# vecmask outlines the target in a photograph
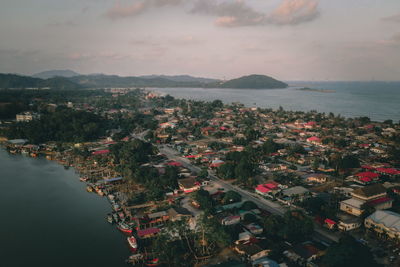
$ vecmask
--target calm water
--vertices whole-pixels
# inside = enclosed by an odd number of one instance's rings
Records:
[[[72,169],[66,170],[58,164],[42,159],[34,159],[18,155],[10,155],[0,148],[0,266],[8,267],[37,266],[46,267],[63,266],[67,267],[82,266],[127,266],[124,261],[128,257],[129,253],[124,237],[117,229],[106,222],[105,216],[111,209],[106,199],[86,192],[84,183],[79,182],[79,178]]]
[[[400,120],[400,82],[294,82],[290,82],[291,87],[284,89],[263,90],[251,89],[244,90],[238,89],[213,89],[191,88],[158,88],[153,90],[171,95],[180,98],[182,98],[211,101],[210,100],[220,99],[226,103],[240,102],[248,106],[254,106],[277,109],[280,106],[288,110],[294,110],[305,111],[316,110],[320,112],[339,114],[346,117],[368,116],[373,120],[380,121],[391,119],[397,122]],[[331,93],[326,93],[295,90],[297,88],[306,86],[318,89],[322,89],[335,90]]]

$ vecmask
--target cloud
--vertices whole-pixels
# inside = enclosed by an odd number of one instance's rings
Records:
[[[398,33],[387,39],[385,39],[378,42],[379,45],[381,45],[389,47],[396,47],[400,46],[400,33]]]
[[[382,18],[383,21],[392,22],[399,22],[400,24],[400,13],[390,16]]]
[[[316,0],[284,0],[278,8],[273,12],[269,18],[270,22],[275,24],[288,25],[294,25],[306,22],[311,21],[318,17],[319,13],[318,6],[320,1]]]
[[[121,1],[117,1],[110,9],[106,11],[105,16],[113,20],[136,16],[150,9],[154,8],[158,8],[166,6],[173,6],[181,4],[183,0],[141,0],[139,1],[135,0],[130,4],[121,4]]]
[[[223,27],[236,27],[258,25],[266,25],[270,24],[283,25],[294,25],[314,20],[319,14],[318,6],[319,4],[319,0],[283,0],[277,8],[271,12],[259,12],[252,7],[246,4],[244,0],[237,0],[233,2],[227,2],[217,3],[211,0],[198,0],[192,9],[191,12],[195,14],[202,14],[216,16],[215,25]]]
[[[215,23],[217,26],[228,27],[236,27],[263,24],[266,18],[265,14],[258,12],[248,5],[243,1],[242,1],[215,3],[215,1],[207,0],[198,0],[195,4],[191,11],[192,13],[197,14],[201,14],[217,16]]]

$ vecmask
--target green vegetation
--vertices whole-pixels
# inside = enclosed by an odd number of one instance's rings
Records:
[[[266,218],[264,222],[264,225],[267,236],[277,240],[282,239],[288,240],[290,242],[300,242],[308,240],[313,232],[313,224],[312,220],[307,217],[300,211],[288,211],[282,216],[276,215],[272,215]]]
[[[366,247],[349,235],[345,235],[340,239],[339,243],[335,244],[329,247],[323,259],[323,266],[330,267],[348,267],[359,266],[372,267],[379,266],[375,261],[371,252],[368,247]]]
[[[91,141],[97,139],[105,134],[107,126],[106,120],[96,114],[83,111],[77,111],[63,107],[59,107],[53,112],[45,112],[42,114],[40,119],[27,122],[16,123],[10,126],[10,127],[6,132],[7,137],[11,139],[20,138],[28,139],[32,143],[37,144],[49,141],[72,142],[80,142]]]
[[[262,75],[248,75],[250,76],[245,76],[227,81],[221,84],[219,87],[224,88],[250,89],[264,89],[281,88],[285,88],[288,86],[287,84],[272,78],[268,76]]]

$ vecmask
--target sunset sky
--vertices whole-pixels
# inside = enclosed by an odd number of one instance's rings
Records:
[[[70,69],[84,74],[99,73],[126,75],[169,74],[186,74],[217,78],[230,78],[255,73],[268,75],[283,80],[400,80],[400,0],[222,0],[218,1],[206,0],[33,0],[29,1],[13,0],[0,0],[0,72],[30,74],[52,69]]]

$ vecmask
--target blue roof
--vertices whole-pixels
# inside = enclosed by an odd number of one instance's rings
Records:
[[[109,182],[112,182],[121,180],[124,178],[122,177],[114,177],[116,178],[105,179],[101,181],[107,183]]]

